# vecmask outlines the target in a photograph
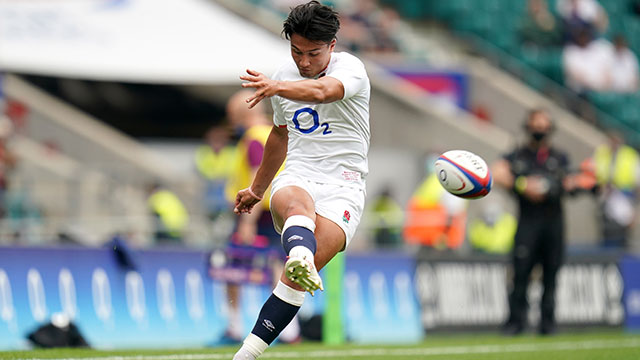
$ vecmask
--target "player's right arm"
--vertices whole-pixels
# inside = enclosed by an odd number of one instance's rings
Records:
[[[256,90],[252,97],[247,99],[250,109],[264,99],[277,95],[284,98],[298,102],[316,104],[329,103],[343,99],[345,95],[345,89],[343,83],[334,77],[328,76],[318,79],[309,79],[293,81],[274,80],[261,73],[254,70],[247,69],[248,75],[241,76],[240,79],[248,81],[241,86],[245,88],[255,88]]]
[[[237,214],[250,212],[254,205],[258,203],[262,198],[278,170],[279,170],[286,157],[288,141],[288,131],[286,127],[273,126],[269,136],[265,145],[262,161],[250,188],[239,191],[236,200],[234,211]]]

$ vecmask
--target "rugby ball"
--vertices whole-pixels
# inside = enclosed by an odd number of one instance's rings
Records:
[[[490,192],[492,184],[492,177],[485,161],[477,155],[468,151],[462,150],[452,150],[446,152],[439,156],[435,163],[435,171],[442,186],[450,193],[466,199],[478,199],[484,197]]]

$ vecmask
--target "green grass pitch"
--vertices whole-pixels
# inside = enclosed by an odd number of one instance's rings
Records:
[[[336,346],[329,346],[318,343],[304,343],[296,345],[277,345],[270,348],[260,359],[349,360],[353,359],[408,360],[420,359],[435,360],[539,360],[640,360],[640,334],[607,331],[607,332],[588,332],[576,334],[563,334],[551,337],[541,337],[530,335],[515,337],[505,337],[484,334],[444,335],[428,336],[422,343],[409,345],[351,344]],[[80,359],[103,360],[202,360],[231,359],[236,347],[223,347],[219,348],[150,350],[107,351],[65,349],[0,352],[0,359]]]

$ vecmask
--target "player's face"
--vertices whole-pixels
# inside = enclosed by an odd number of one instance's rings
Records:
[[[335,46],[335,39],[328,43],[311,41],[297,34],[292,34],[290,39],[292,56],[301,76],[308,78],[313,78],[326,68],[330,60],[331,54]]]

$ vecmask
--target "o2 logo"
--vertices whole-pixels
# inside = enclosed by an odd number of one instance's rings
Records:
[[[313,108],[305,107],[307,108],[302,108],[296,111],[294,115],[292,120],[297,130],[304,134],[308,134],[313,132],[320,127],[324,127],[322,134],[323,135],[331,134],[333,132],[329,128],[329,123],[325,122],[321,124],[319,118],[318,114]],[[308,128],[302,128],[298,119],[302,113],[308,113],[312,117],[313,121],[313,125]]]

